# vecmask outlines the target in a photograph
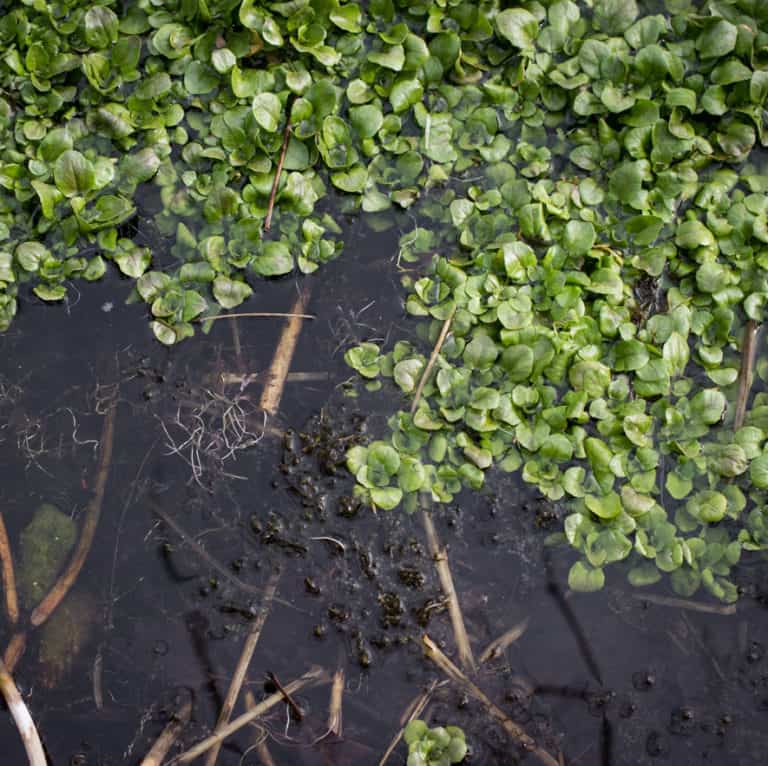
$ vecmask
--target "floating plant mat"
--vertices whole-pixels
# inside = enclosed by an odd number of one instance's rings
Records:
[[[99,279],[110,261],[135,284],[131,297],[149,304],[155,337],[169,345],[194,333],[194,323],[242,303],[251,293],[250,279],[311,271],[341,251],[340,225],[325,208],[329,190],[342,192],[340,214],[364,213],[376,229],[398,225],[408,312],[422,318],[423,347],[400,341],[385,353],[369,342],[349,350],[347,359],[374,386],[390,375],[413,404],[393,417],[389,436],[348,454],[363,499],[383,509],[451,500],[462,486],[479,489],[489,468],[515,471],[569,509],[564,532],[552,538],[580,551],[569,577],[573,589],[599,590],[608,564],[627,560],[632,584],[648,586],[669,572],[673,589],[688,597],[702,585],[718,598],[733,602],[739,593],[728,575],[743,551],[766,547],[765,490],[768,486],[768,395],[758,392],[748,409],[754,355],[768,295],[765,266],[768,238],[768,179],[759,162],[767,87],[768,12],[761,4],[669,2],[642,16],[634,0],[533,2],[511,9],[485,3],[317,2],[258,3],[246,0],[91,3],[21,3],[0,19],[0,185],[0,322],[10,325],[24,284],[42,300],[62,300],[72,278]],[[174,245],[164,261],[129,232],[139,209]]]

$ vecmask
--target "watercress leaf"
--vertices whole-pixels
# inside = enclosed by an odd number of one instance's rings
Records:
[[[72,197],[86,194],[94,188],[95,180],[95,170],[93,165],[83,154],[75,150],[66,150],[57,157],[53,169],[56,186],[65,197]]]

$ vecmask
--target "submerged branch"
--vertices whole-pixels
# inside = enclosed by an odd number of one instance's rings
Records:
[[[736,604],[711,604],[688,599],[670,597],[649,593],[634,593],[631,594],[634,599],[672,608],[677,608],[705,613],[729,616],[737,613],[737,608]]]
[[[8,621],[12,627],[18,622],[19,616],[19,609],[12,554],[9,540],[2,512],[0,512],[0,562],[2,569],[2,581],[4,592],[5,608]]]
[[[410,411],[412,415],[417,409],[422,393],[424,387],[435,364],[438,356],[446,339],[456,312],[456,305],[444,322],[442,328],[426,366],[416,388]]]
[[[93,496],[87,508],[81,532],[73,556],[49,592],[31,614],[30,622],[35,628],[45,622],[62,601],[76,580],[88,556],[94,539],[100,516],[111,464],[114,438],[114,427],[116,406],[114,402],[105,415],[101,438],[101,449]]]
[[[149,503],[153,512],[166,524],[212,568],[232,584],[247,593],[262,596],[266,593],[264,588],[251,585],[238,578],[226,567],[213,557],[187,532],[156,503],[150,500]],[[272,600],[282,604],[293,607],[291,603],[273,596]]]

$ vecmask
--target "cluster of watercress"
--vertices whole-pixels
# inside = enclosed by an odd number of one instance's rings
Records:
[[[465,734],[459,727],[453,726],[429,728],[423,720],[415,719],[408,723],[404,731],[404,739],[409,748],[407,766],[448,766],[462,762],[465,758],[468,750],[465,740]]]
[[[410,314],[425,318],[419,344],[401,340],[385,353],[370,342],[349,350],[346,360],[376,387],[379,376],[390,377],[409,398],[414,396],[440,331],[450,329],[413,413],[403,411],[390,418],[390,440],[350,451],[349,466],[358,479],[358,494],[382,509],[451,501],[462,487],[480,488],[490,467],[517,472],[566,509],[564,530],[550,540],[569,544],[581,554],[570,570],[569,584],[580,591],[601,588],[606,565],[626,560],[632,584],[650,585],[668,572],[675,591],[690,596],[702,585],[718,598],[733,602],[738,594],[729,574],[743,550],[765,548],[766,395],[758,394],[743,424],[733,428],[746,320],[762,323],[768,289],[768,179],[753,148],[764,143],[768,14],[746,1],[693,7],[687,2],[668,2],[658,14],[641,16],[633,0],[609,0],[582,5],[564,0],[500,11],[473,77],[457,74],[438,87],[443,122],[452,137],[449,183],[436,183],[418,206],[423,222],[401,237],[399,262],[421,274],[405,276]],[[455,32],[462,47],[477,34],[458,23]],[[423,116],[424,133],[434,128],[434,108]]]

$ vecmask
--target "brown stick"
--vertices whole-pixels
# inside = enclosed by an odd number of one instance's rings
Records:
[[[285,384],[302,325],[302,320],[300,316],[291,316],[284,327],[271,363],[260,401],[260,408],[269,415],[273,416],[277,413]],[[303,289],[296,301],[290,313],[297,315],[304,314],[310,297],[310,291],[308,287]]]
[[[515,741],[527,751],[533,754],[539,761],[547,766],[558,766],[556,759],[547,752],[538,746],[534,739],[528,735],[522,726],[511,719],[445,655],[426,633],[422,638],[422,642],[427,655],[448,677],[481,703]]]
[[[270,578],[264,592],[264,601],[244,643],[241,655],[237,665],[215,727],[214,733],[220,729],[228,723],[238,697],[254,652],[270,610],[280,576],[279,573],[274,573]],[[205,762],[205,766],[215,766],[221,746],[220,742],[211,748]]]
[[[273,672],[267,674],[269,679],[283,696],[294,715],[300,722],[304,717],[304,712],[291,695],[290,691],[285,688]]]
[[[253,747],[257,753],[262,766],[276,766],[276,765],[267,747],[265,740],[265,736],[261,735],[257,735]],[[250,711],[256,706],[256,702],[252,692],[249,690],[244,693],[244,701],[246,710]]]
[[[174,716],[173,720],[168,724],[160,735],[147,755],[141,762],[140,766],[161,766],[163,760],[170,749],[179,736],[184,727],[188,724],[191,716],[192,706],[192,701],[188,700]]]
[[[760,325],[754,320],[749,319],[745,325],[742,343],[742,354],[738,385],[738,390],[734,422],[734,431],[742,427],[746,413],[746,409],[753,380],[753,375],[756,352],[756,340]]]
[[[526,617],[488,645],[479,658],[480,662],[484,663],[491,659],[494,659],[501,655],[510,645],[516,641],[526,632],[530,619]]]
[[[36,628],[45,622],[62,601],[76,580],[91,549],[100,516],[111,463],[114,437],[114,426],[116,405],[112,405],[105,416],[101,439],[101,450],[92,499],[88,506],[79,539],[72,557],[52,588],[33,611],[30,618],[31,625]]]
[[[343,730],[342,704],[345,678],[344,669],[340,668],[334,674],[332,684],[328,720],[328,731],[341,739]]]
[[[384,766],[402,738],[404,734],[404,730],[408,723],[420,716],[427,705],[436,688],[443,685],[448,682],[442,682],[432,681],[427,689],[411,701],[401,716],[400,721],[400,728],[393,738],[384,754],[379,762],[378,766]]]
[[[0,690],[21,737],[28,758],[29,766],[46,766],[46,759],[40,738],[30,713],[20,694],[10,673],[4,663],[0,662]]]
[[[216,744],[222,742],[231,735],[270,709],[284,700],[283,694],[278,691],[265,699],[250,710],[236,718],[216,733],[206,738],[184,753],[168,762],[167,766],[180,763],[189,763],[207,751]],[[295,693],[308,684],[322,681],[326,676],[325,670],[318,667],[314,667],[302,676],[286,685],[285,689],[291,694]]]
[[[418,406],[422,393],[424,387],[447,337],[451,325],[456,312],[456,307],[455,305],[448,317],[444,322],[440,333],[424,370],[418,383],[410,411],[412,415],[415,412]]]
[[[446,549],[441,547],[431,515],[425,510],[422,514],[423,523],[426,532],[429,550],[434,562],[444,592],[448,600],[449,613],[462,667],[472,671],[476,670],[476,664],[467,633],[462,613],[453,581]]]
[[[291,127],[290,116],[288,116],[284,131],[282,147],[275,174],[270,194],[264,225],[264,231],[269,233],[271,226],[271,222],[277,194],[291,133]]]
[[[9,540],[2,512],[0,512],[0,562],[2,566],[2,582],[4,590],[6,614],[9,622],[13,627],[18,622],[19,616],[19,609],[12,554]]]

